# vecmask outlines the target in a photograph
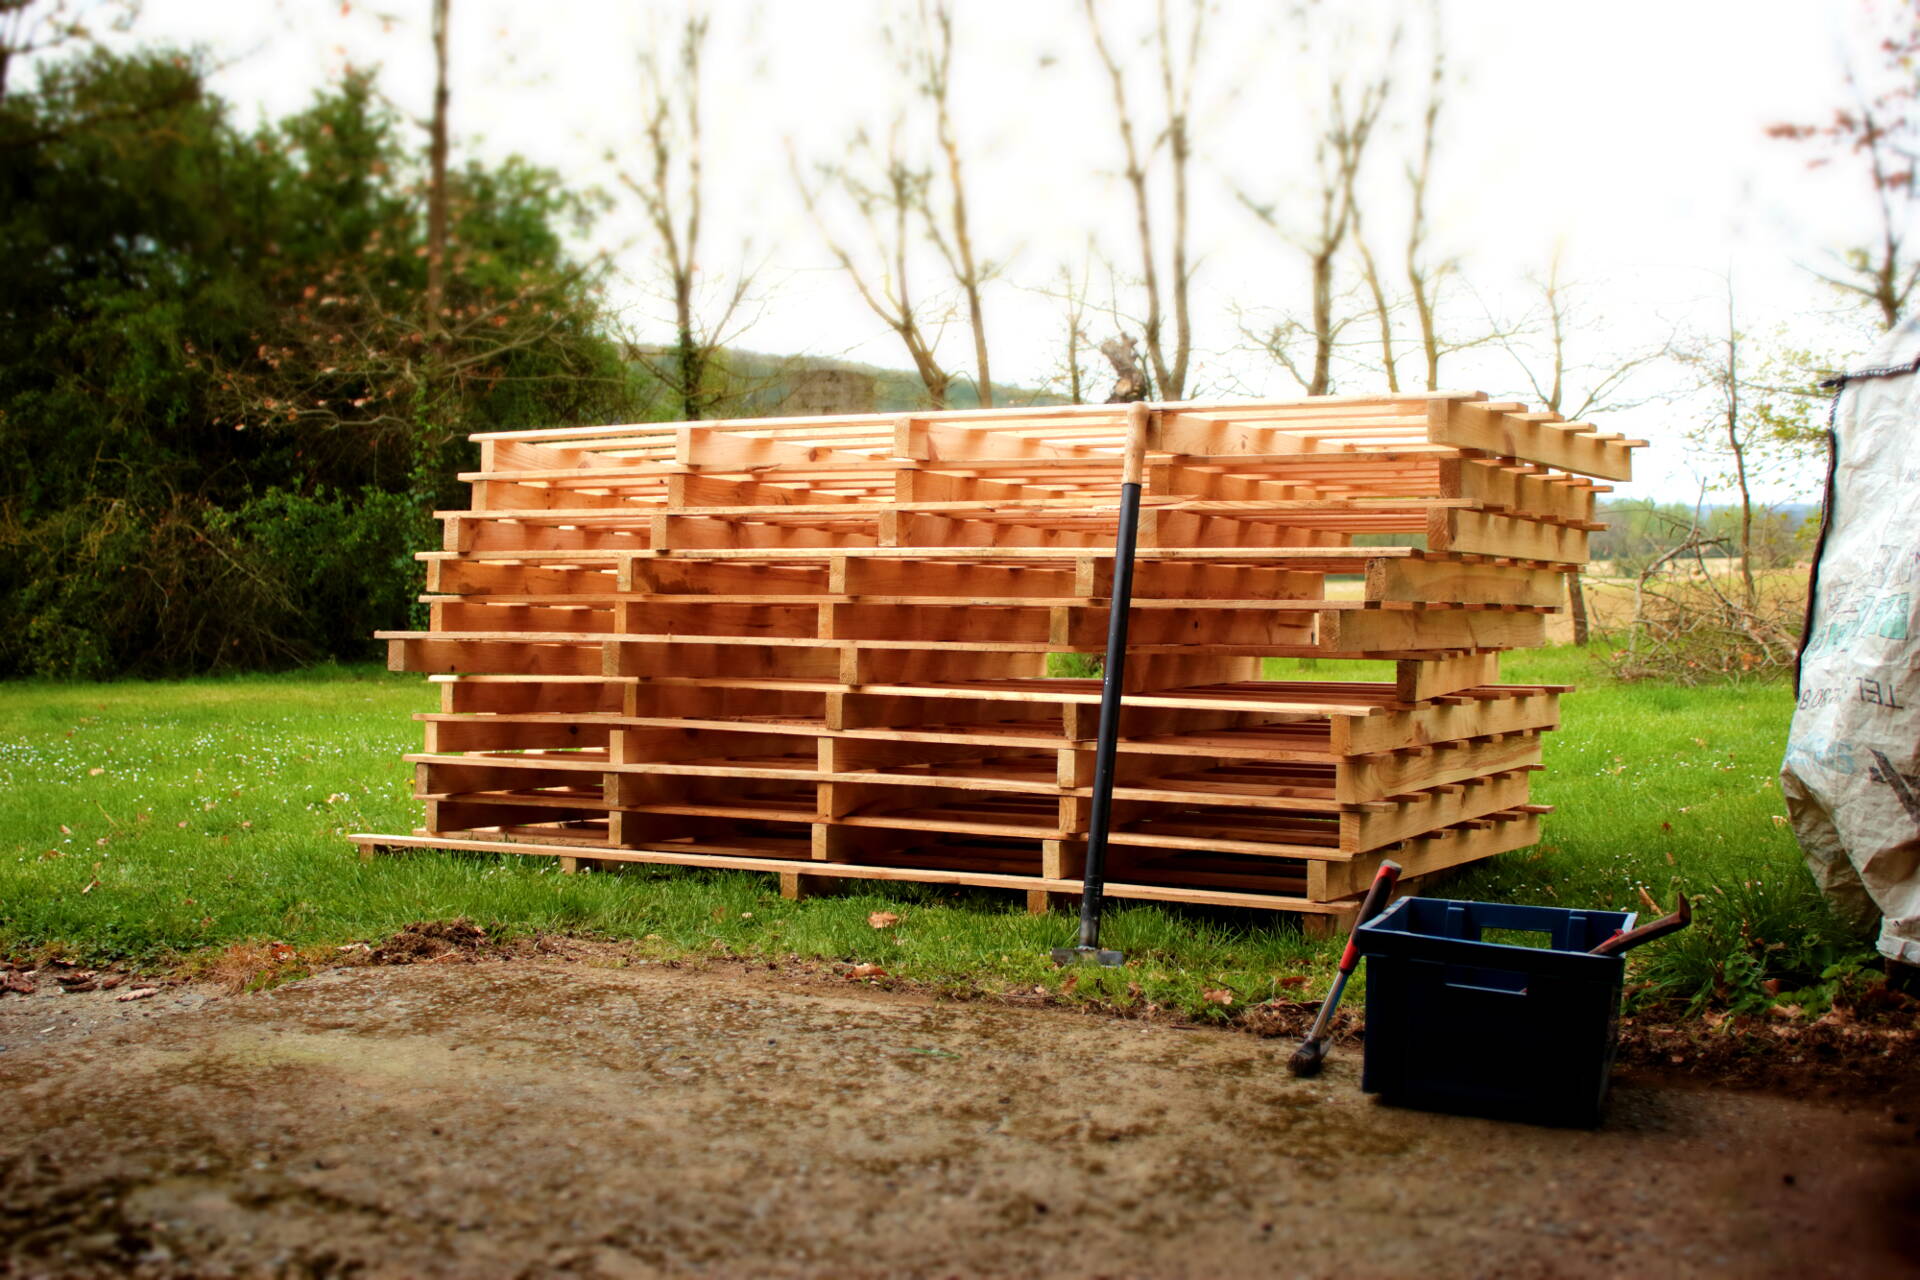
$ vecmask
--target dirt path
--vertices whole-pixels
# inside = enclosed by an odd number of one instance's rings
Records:
[[[335,970],[263,995],[229,996],[183,987],[131,1004],[102,993],[0,999],[0,1275],[583,1276],[1228,1276],[1895,1276],[1920,1273],[1920,1139],[1904,1102],[1859,1107],[1623,1083],[1602,1131],[1567,1132],[1386,1110],[1358,1093],[1354,1055],[1342,1051],[1319,1081],[1295,1082],[1282,1069],[1291,1042],[1127,1023],[1057,1011],[946,1004],[867,990],[798,989],[773,974],[524,961]]]

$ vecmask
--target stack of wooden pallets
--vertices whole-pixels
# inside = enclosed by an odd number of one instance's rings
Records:
[[[1627,479],[1633,441],[1471,394],[1425,394],[1265,403],[1096,406],[579,428],[483,434],[469,509],[444,513],[445,550],[426,553],[431,630],[387,633],[393,669],[432,673],[443,694],[415,761],[426,822],[412,835],[355,835],[363,850],[408,845],[621,861],[764,869],[793,894],[845,877],[1025,888],[1033,907],[1080,888],[1101,681],[1050,675],[1067,656],[1104,651],[1122,457],[1131,423],[1148,448],[1107,874],[1110,897],[1279,908],[1326,922],[1347,913],[1387,855],[1414,877],[1534,843],[1542,810],[1528,799],[1544,732],[1557,726],[1559,687],[1496,684],[1499,651],[1536,644],[1586,551],[1600,479]],[[1262,678],[1267,658],[1323,659],[1282,679]],[[1330,679],[1348,659],[1388,660],[1359,679]]]

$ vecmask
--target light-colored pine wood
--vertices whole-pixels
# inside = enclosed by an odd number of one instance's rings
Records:
[[[442,512],[442,545],[426,553],[428,629],[384,633],[392,669],[427,672],[442,691],[412,762],[426,824],[411,836],[357,836],[360,845],[463,848],[555,855],[566,869],[624,860],[765,869],[792,895],[825,891],[850,879],[902,879],[1020,889],[1035,910],[1077,889],[1089,820],[1099,679],[1048,677],[1050,660],[1104,652],[1121,484],[1144,486],[1108,871],[1114,897],[1297,910],[1334,925],[1349,921],[1374,865],[1391,852],[1415,876],[1520,846],[1538,832],[1527,786],[1563,689],[1497,685],[1499,651],[1540,643],[1566,572],[1584,560],[1600,479],[1626,479],[1633,442],[1470,393],[1419,393],[1259,403],[1053,406],[484,433],[468,505]],[[1311,679],[1262,680],[1263,658],[1321,659]],[[1392,659],[1391,680],[1377,667],[1345,671],[1349,659]]]

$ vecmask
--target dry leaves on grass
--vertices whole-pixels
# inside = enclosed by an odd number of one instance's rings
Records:
[[[1205,1001],[1225,1007],[1231,1006],[1234,1001],[1233,993],[1225,988],[1204,990],[1202,994]]]
[[[887,972],[881,965],[869,963],[861,963],[853,966],[849,971],[848,977],[855,980],[876,978],[887,976]]]
[[[889,911],[877,911],[869,914],[867,921],[870,927],[876,930],[884,930],[897,924],[901,916]]]

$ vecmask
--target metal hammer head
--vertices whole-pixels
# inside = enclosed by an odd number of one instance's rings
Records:
[[[1124,963],[1124,956],[1120,951],[1100,948],[1075,946],[1068,948],[1053,948],[1050,955],[1056,965],[1064,966],[1071,963],[1095,963],[1104,967],[1121,967]]]
[[[1291,1056],[1288,1061],[1288,1068],[1291,1074],[1297,1077],[1311,1077],[1318,1074],[1324,1062],[1328,1043],[1323,1039],[1314,1039],[1302,1044]]]

